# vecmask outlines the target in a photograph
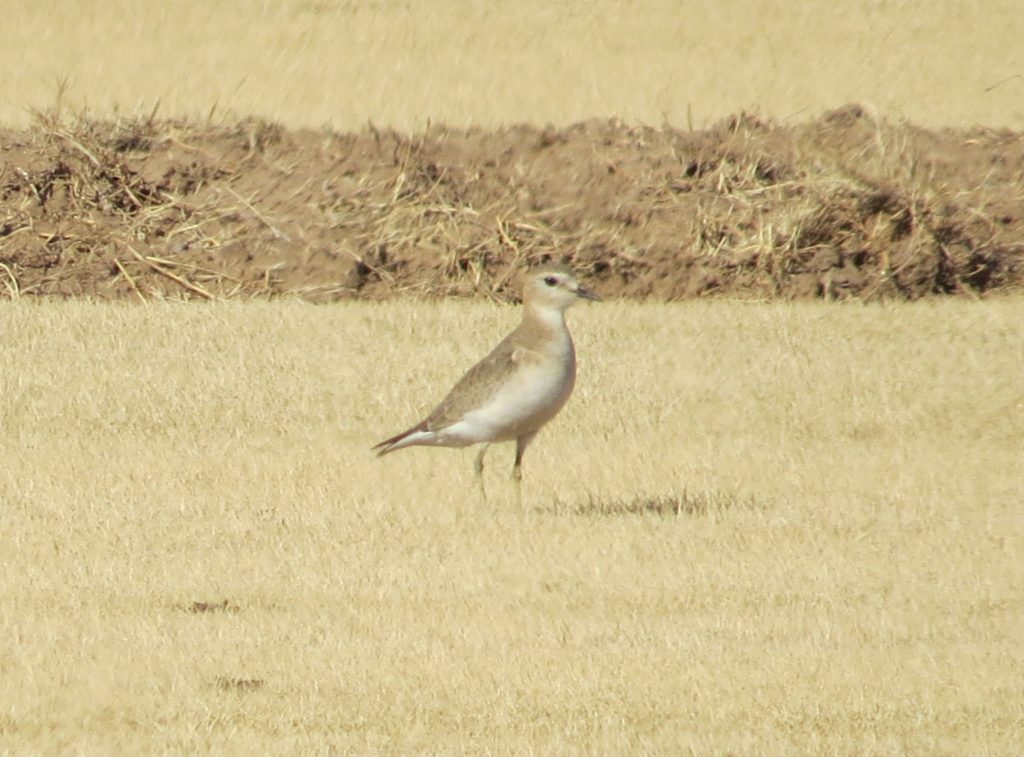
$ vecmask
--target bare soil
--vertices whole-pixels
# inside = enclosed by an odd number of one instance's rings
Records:
[[[515,297],[514,273],[525,264],[553,259],[572,262],[603,295],[670,300],[698,297],[913,299],[931,295],[977,295],[1024,285],[1024,133],[992,130],[938,131],[879,120],[854,104],[810,122],[785,126],[742,113],[703,132],[594,120],[559,129],[522,125],[496,130],[457,130],[438,125],[413,136],[367,126],[362,132],[292,131],[251,119],[228,125],[157,121],[105,122],[43,114],[29,130],[0,130],[0,278],[8,296],[56,296],[104,299],[299,297],[313,301],[386,298],[401,294]]]

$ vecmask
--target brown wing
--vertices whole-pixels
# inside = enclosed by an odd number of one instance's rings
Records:
[[[498,392],[507,377],[515,370],[517,363],[517,330],[510,334],[484,358],[470,369],[459,381],[425,421],[426,429],[433,431],[442,429],[458,421],[468,412],[483,405]]]

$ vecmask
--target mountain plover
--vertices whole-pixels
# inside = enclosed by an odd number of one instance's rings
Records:
[[[525,451],[540,429],[560,411],[573,390],[576,370],[575,349],[565,321],[564,311],[580,299],[600,300],[599,296],[581,287],[571,269],[558,265],[547,265],[528,271],[524,281],[522,322],[493,351],[468,371],[427,418],[411,428],[374,446],[380,456],[413,445],[463,447],[480,443],[484,444],[475,461],[474,469],[484,496],[482,473],[484,456],[490,443],[516,440],[516,450],[512,474],[519,499],[522,459]]]

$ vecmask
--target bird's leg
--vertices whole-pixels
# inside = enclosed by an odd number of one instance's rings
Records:
[[[523,506],[522,499],[521,470],[520,466],[514,466],[512,476],[514,490],[514,494],[517,508],[521,510]]]
[[[474,471],[477,476],[482,476],[484,465],[484,460],[485,454],[490,444],[484,444],[474,461]]]
[[[484,457],[489,445],[485,443],[474,460],[474,470],[483,503],[486,504],[487,499],[483,476],[484,462]]]
[[[523,456],[527,447],[534,437],[536,432],[519,437],[517,440],[515,458],[512,473],[517,506],[522,509],[522,498],[521,483],[522,477],[521,466]]]

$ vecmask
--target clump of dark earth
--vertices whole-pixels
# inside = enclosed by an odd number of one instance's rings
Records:
[[[808,122],[785,126],[742,113],[703,132],[629,125],[617,120],[593,120],[562,128],[521,125],[489,130],[434,126],[414,136],[370,127],[358,133],[286,129],[256,119],[216,125],[166,120],[101,121],[42,114],[25,130],[0,130],[0,295],[139,300],[297,297],[312,301],[460,295],[506,299],[516,297],[515,274],[526,265],[551,260],[570,262],[604,295],[666,301],[700,297],[875,299],[914,299],[934,295],[980,295],[1019,288],[1024,278],[1024,134],[997,130],[934,130],[878,119],[855,105]]]

